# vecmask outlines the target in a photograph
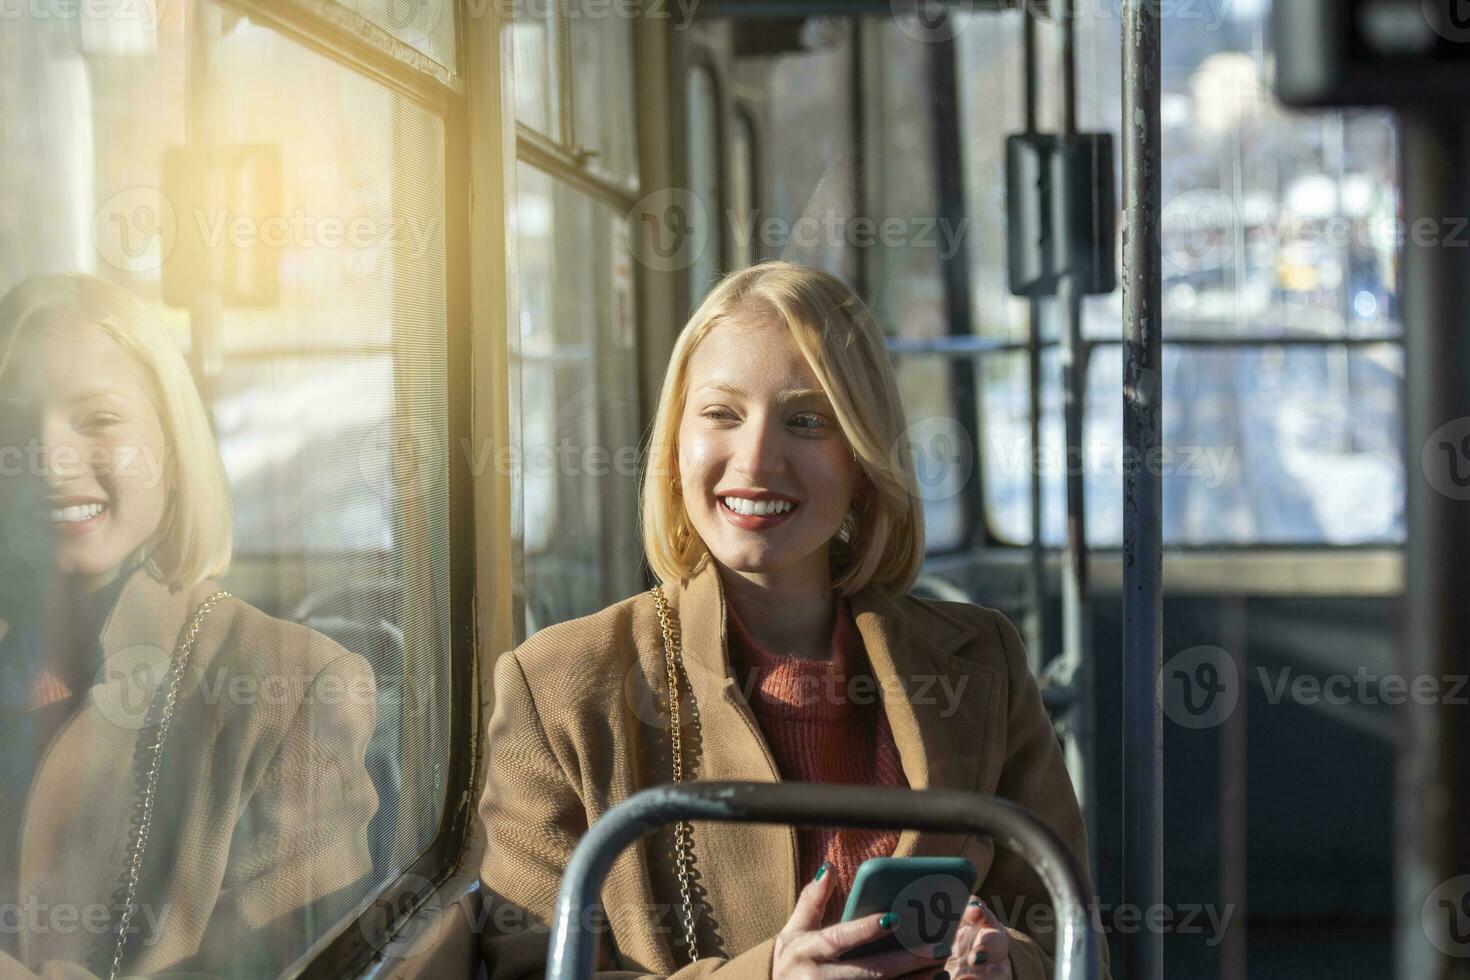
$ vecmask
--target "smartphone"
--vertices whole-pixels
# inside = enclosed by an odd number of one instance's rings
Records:
[[[962,916],[977,879],[977,871],[971,860],[961,857],[868,858],[858,869],[844,911],[842,922],[881,912],[895,912],[900,920],[896,929],[884,937],[851,950],[840,957],[845,960],[901,948],[926,953],[936,944],[952,944]]]

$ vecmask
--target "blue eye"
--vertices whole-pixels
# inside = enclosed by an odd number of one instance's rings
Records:
[[[793,418],[791,423],[798,424],[799,428],[814,430],[825,428],[827,424],[826,421],[819,416],[808,413],[804,413]]]

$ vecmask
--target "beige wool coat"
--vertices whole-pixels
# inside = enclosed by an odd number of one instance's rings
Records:
[[[159,775],[151,831],[143,861],[123,974],[159,975],[182,970],[220,976],[276,974],[339,917],[324,906],[336,900],[356,901],[371,875],[366,827],[379,802],[364,761],[377,710],[374,677],[368,662],[315,632],[268,616],[236,598],[216,603],[203,622],[181,688]],[[106,976],[112,961],[116,920],[147,753],[157,731],[144,707],[165,677],[165,666],[196,607],[219,588],[213,581],[175,592],[140,568],[125,583],[101,634],[102,669],[74,712],[52,737],[24,801],[19,846],[5,850],[19,866],[0,867],[0,900],[25,909],[18,957],[0,954],[0,978]]]
[[[487,840],[482,866],[482,947],[490,980],[520,980],[543,975],[552,912],[563,869],[582,834],[607,810],[641,789],[671,781],[664,651],[654,600],[646,591],[594,614],[541,630],[495,663],[495,703],[488,733],[487,779],[480,809]],[[910,786],[980,792],[1017,801],[1044,819],[1086,864],[1084,826],[1060,750],[1014,626],[987,607],[887,595],[868,587],[849,599],[876,685]],[[775,938],[792,912],[800,889],[796,830],[790,826],[697,822],[692,826],[699,961],[688,966],[670,826],[621,853],[603,888],[602,976],[691,978],[718,972],[732,980],[770,978]],[[682,629],[684,664],[694,703],[683,711],[686,779],[777,781],[781,778],[753,714],[738,688],[727,651],[725,598],[716,566],[708,560],[696,573],[664,589]],[[1001,913],[1041,906],[1021,918],[1036,931],[1009,928],[1015,980],[1050,978],[1054,920],[1044,888],[1025,862],[980,836],[906,831],[899,837],[895,856],[967,856],[981,873],[976,891]]]

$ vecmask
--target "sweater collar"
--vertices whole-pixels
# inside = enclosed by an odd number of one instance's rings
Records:
[[[936,788],[975,791],[982,778],[981,763],[988,755],[977,743],[988,736],[998,715],[991,701],[999,682],[992,668],[952,654],[977,637],[976,629],[934,604],[907,596],[892,596],[869,585],[849,597],[850,608],[882,699],[909,786],[914,789]],[[703,705],[711,695],[731,708],[749,710],[740,697],[729,652],[726,599],[716,564],[708,556],[695,571],[667,589],[679,620],[687,680]],[[776,780],[754,725],[747,727],[747,737],[721,747],[718,755],[725,764],[716,778]],[[895,854],[954,854],[963,836],[926,833],[904,829]],[[940,684],[963,685],[954,700],[943,695]],[[720,726],[721,732],[739,732],[739,722],[733,727]],[[973,751],[955,751],[963,745],[974,745]]]
[[[862,639],[851,619],[849,604],[845,596],[837,592],[834,626],[828,642],[828,656],[820,660],[804,659],[772,651],[760,645],[749,633],[733,604],[728,605],[730,654],[746,699],[759,714],[809,721],[842,719],[854,714],[861,699],[853,697],[848,685],[849,678],[864,669]],[[870,688],[867,692],[869,704],[876,693]]]

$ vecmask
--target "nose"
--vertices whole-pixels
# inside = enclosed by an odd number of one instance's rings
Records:
[[[733,469],[744,478],[753,482],[763,482],[766,477],[779,474],[786,468],[785,450],[779,421],[773,414],[752,418],[750,423],[741,427],[732,459]]]
[[[60,420],[43,421],[38,430],[38,451],[36,456],[41,476],[50,488],[60,488],[70,481],[88,475],[87,442],[72,426]]]

